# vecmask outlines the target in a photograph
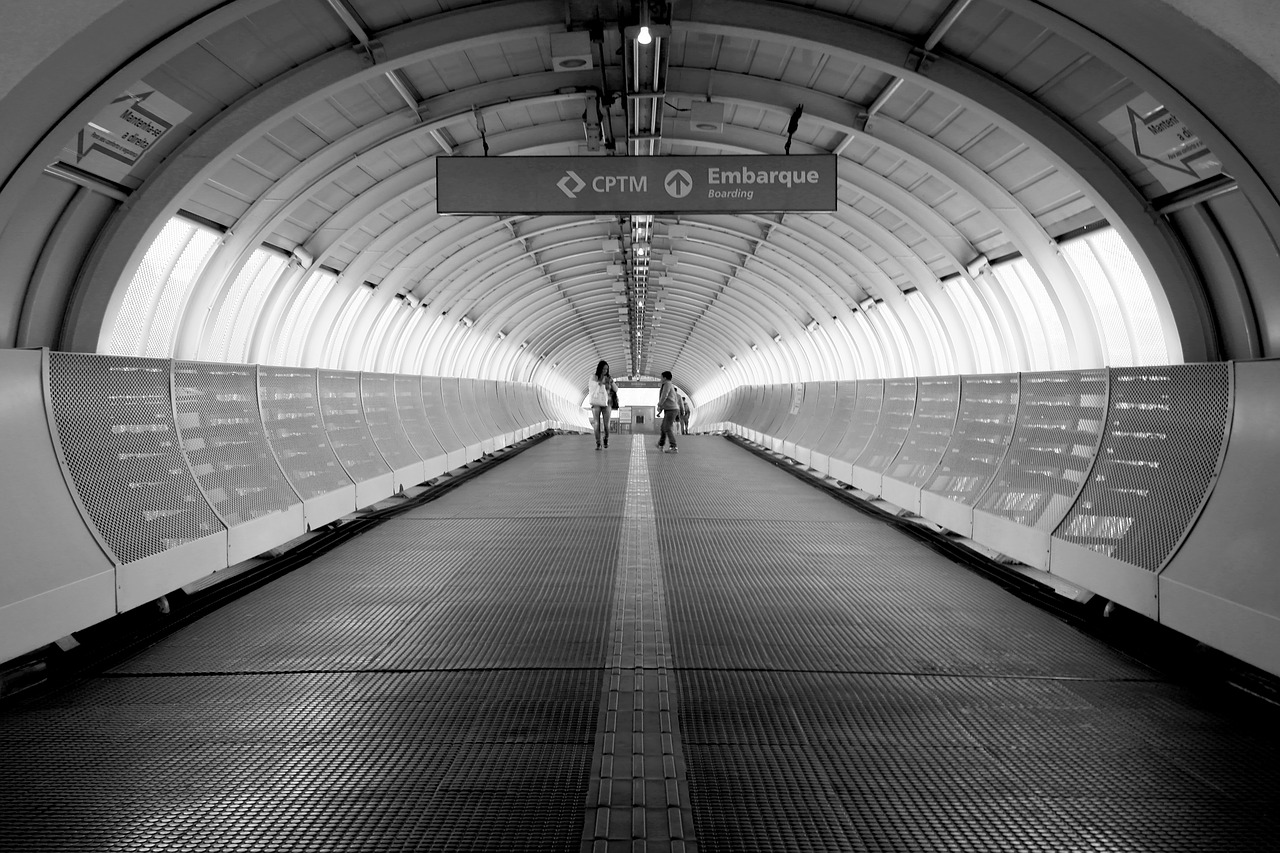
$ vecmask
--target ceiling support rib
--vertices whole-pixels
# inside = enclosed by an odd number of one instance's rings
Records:
[[[371,62],[378,63],[378,46],[375,40],[371,38],[363,22],[356,11],[344,0],[326,0],[329,6],[357,40],[368,55]],[[387,80],[412,111],[421,118],[420,104],[421,100],[415,88],[402,71],[397,68],[385,73]]]
[[[918,66],[912,70],[922,70],[927,63],[929,53],[933,50],[970,4],[973,0],[954,0],[935,25],[918,51],[912,51],[909,62]],[[898,76],[891,80],[881,91],[869,107],[864,115],[859,116],[859,121],[864,128],[868,120],[882,109],[904,81],[904,77]],[[851,137],[842,142],[842,147],[850,141]]]

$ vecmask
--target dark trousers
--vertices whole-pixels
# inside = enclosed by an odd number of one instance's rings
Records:
[[[660,438],[658,444],[660,448],[664,443],[669,440],[671,448],[676,448],[675,427],[679,417],[677,410],[664,410],[663,416],[661,420]]]

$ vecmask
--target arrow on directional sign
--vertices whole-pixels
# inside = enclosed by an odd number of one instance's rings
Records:
[[[674,198],[682,198],[687,195],[692,187],[692,180],[688,173],[680,168],[669,172],[664,182],[664,187],[670,196]]]
[[[1195,178],[1200,176],[1191,165],[1194,160],[1212,156],[1206,145],[1167,109],[1159,109],[1144,117],[1128,106],[1128,112],[1132,143],[1136,155],[1141,159],[1160,164]]]
[[[576,199],[577,195],[586,185],[584,181],[573,171],[567,171],[565,176],[558,181],[557,185],[562,192],[571,199]],[[577,185],[571,189],[566,185],[571,181]]]

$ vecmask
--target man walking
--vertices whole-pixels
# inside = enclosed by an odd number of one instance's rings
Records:
[[[675,426],[679,419],[680,413],[679,391],[672,381],[673,377],[671,371],[663,371],[662,375],[663,381],[659,391],[658,400],[658,406],[663,412],[658,448],[665,453],[664,443],[669,440],[671,452],[678,452],[677,444],[675,436]]]

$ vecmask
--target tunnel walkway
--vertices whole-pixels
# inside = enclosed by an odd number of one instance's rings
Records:
[[[233,602],[124,661],[55,692],[0,704],[0,849],[17,851],[622,850],[745,851],[1244,850],[1270,847],[1279,829],[1280,739],[1274,716],[1203,695],[1062,622],[1058,618],[718,436],[682,436],[679,455],[657,453],[651,437],[614,436],[612,449],[595,453],[590,436],[556,436]]]

